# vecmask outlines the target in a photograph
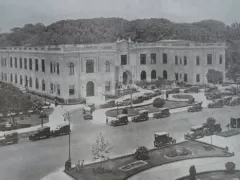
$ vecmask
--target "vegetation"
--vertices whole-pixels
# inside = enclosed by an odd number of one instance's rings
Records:
[[[122,114],[128,114],[128,110],[129,109],[126,108],[122,109]]]
[[[138,160],[145,160],[149,159],[149,154],[148,149],[144,146],[140,146],[142,147],[138,147],[136,150],[135,154],[135,158]]]
[[[160,108],[162,108],[165,103],[164,99],[158,98],[156,98],[153,102],[153,107]]]
[[[207,79],[209,83],[217,84],[218,83],[222,83],[223,81],[223,76],[222,72],[212,69],[209,69],[206,76],[207,76]]]
[[[196,180],[196,169],[194,165],[190,166],[189,172],[190,176],[190,180]]]
[[[235,163],[231,162],[227,162],[225,165],[226,169],[226,173],[234,173],[235,169]]]

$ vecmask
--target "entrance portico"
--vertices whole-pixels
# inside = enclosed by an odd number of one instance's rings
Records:
[[[131,72],[127,70],[127,71],[124,72],[122,78],[123,76],[122,80],[123,79],[122,83],[123,81],[123,85],[127,85],[132,83],[132,73]]]

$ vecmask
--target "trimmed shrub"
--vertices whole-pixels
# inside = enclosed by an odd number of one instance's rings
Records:
[[[163,107],[163,106],[165,103],[164,99],[158,98],[156,98],[153,102],[153,106],[157,108],[159,108]]]
[[[151,88],[153,91],[155,89],[155,85],[152,85]]]
[[[135,158],[138,160],[144,160],[149,159],[149,154],[148,149],[144,146],[140,146],[142,147],[138,147],[136,150],[135,154]]]
[[[194,165],[190,166],[189,172],[190,176],[190,180],[196,180],[196,169]]]
[[[166,156],[170,157],[174,157],[183,156],[191,155],[193,153],[191,151],[183,147],[175,147],[177,148],[174,147],[173,149],[169,150],[166,154]]]
[[[226,171],[226,173],[234,173],[235,171],[235,163],[231,162],[227,162],[225,165]]]
[[[128,110],[125,108],[123,109],[122,110],[122,114],[128,114]]]

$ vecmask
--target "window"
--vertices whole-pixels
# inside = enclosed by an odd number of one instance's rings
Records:
[[[29,86],[28,85],[28,78],[25,74],[25,87]]]
[[[74,85],[70,85],[69,88],[69,95],[74,95],[75,93],[75,89]]]
[[[18,67],[17,58],[18,57],[13,58],[15,59],[15,68],[17,68]]]
[[[180,79],[182,79],[182,74],[180,72],[179,76],[180,74]]]
[[[12,57],[10,57],[10,67],[13,67]]]
[[[187,65],[187,56],[184,56],[184,65]]]
[[[56,72],[56,68],[54,63],[53,68],[53,72],[55,73]]]
[[[200,82],[200,75],[198,73],[196,76],[196,82]]]
[[[74,73],[74,64],[72,63],[70,63],[69,68],[70,71],[69,72],[70,75],[73,75]]]
[[[121,65],[126,65],[127,63],[127,55],[121,55]]]
[[[93,60],[87,60],[86,65],[86,73],[93,73],[94,71],[94,64]]]
[[[20,85],[24,84],[23,83],[22,75],[20,75]]]
[[[152,70],[151,73],[151,78],[152,80],[156,79],[156,70]]]
[[[53,65],[51,61],[50,66],[50,73],[53,73]]]
[[[27,58],[24,58],[24,68],[27,69]]]
[[[15,82],[17,85],[18,81],[17,74],[15,74]]]
[[[20,67],[21,69],[22,67],[22,58],[19,59],[20,63],[19,61]]]
[[[112,82],[108,81],[106,82],[105,83],[105,92],[109,92],[111,89],[111,83]]]
[[[140,54],[140,63],[141,65],[145,65],[146,63],[146,54]]]
[[[13,82],[13,77],[11,72],[10,77],[10,81]]]
[[[37,79],[36,77],[35,84],[35,88],[38,89],[39,89],[38,77]]]
[[[3,82],[4,79],[4,73],[2,71],[1,76]]]
[[[57,74],[59,74],[59,63],[57,63]]]
[[[38,59],[35,59],[35,71],[38,71],[39,67],[38,66]]]
[[[222,63],[223,58],[221,54],[219,57],[219,64],[223,64]]]
[[[184,74],[184,82],[187,82],[188,80],[188,78],[187,74]]]
[[[146,71],[142,71],[140,76],[141,78],[141,80],[146,80]]]
[[[163,53],[162,57],[163,55],[163,64],[167,64],[167,54],[165,53]]]
[[[32,70],[32,59],[30,57],[29,62],[29,69]]]
[[[212,65],[212,54],[207,54],[207,63],[208,65]]]
[[[196,66],[199,66],[200,64],[200,57],[198,56],[196,56]]]
[[[32,78],[30,76],[29,81],[29,87],[32,87]]]
[[[109,61],[106,61],[106,65],[105,63],[106,67],[106,72],[110,72],[110,65]]]
[[[58,83],[57,88],[57,94],[60,95],[60,85]]]
[[[45,60],[43,59],[41,60],[42,72],[45,72]]]
[[[166,79],[168,78],[168,75],[166,70],[164,70],[163,73],[163,78]]]
[[[51,93],[53,93],[54,90],[53,83],[50,84],[51,89]]]
[[[175,65],[178,65],[178,56],[175,56]]]
[[[45,91],[45,80],[43,78],[42,83],[42,91]]]
[[[150,57],[151,55],[151,64],[156,64],[156,53],[151,53]]]
[[[175,73],[175,80],[178,81],[178,73]]]
[[[180,61],[179,64],[182,64],[182,59],[180,57]]]
[[[5,81],[7,81],[7,72],[5,75]]]

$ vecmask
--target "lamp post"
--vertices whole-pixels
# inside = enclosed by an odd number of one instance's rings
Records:
[[[43,127],[43,116],[44,114],[42,109],[40,112],[41,123],[41,127]]]
[[[68,162],[68,167],[71,167],[71,143],[70,139],[71,135],[70,136],[71,132],[69,130],[69,158],[67,162]],[[68,121],[69,123],[69,129],[70,127],[70,115],[69,111],[65,110],[64,114],[63,112],[64,121]]]

